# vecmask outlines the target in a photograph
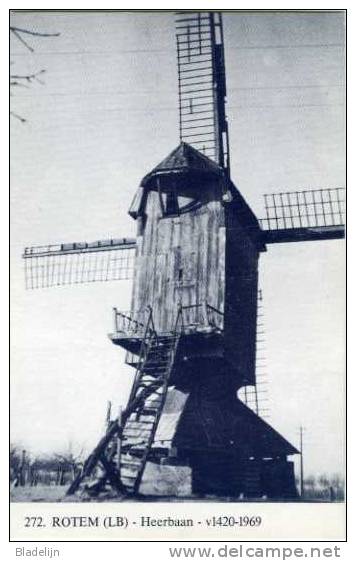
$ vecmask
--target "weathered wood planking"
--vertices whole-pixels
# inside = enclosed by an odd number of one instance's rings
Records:
[[[216,189],[213,185],[210,200],[197,209],[175,216],[162,217],[160,202],[157,191],[150,191],[147,196],[145,212],[147,216],[142,238],[138,241],[137,255],[132,304],[134,312],[145,308],[149,303],[152,307],[156,328],[161,331],[170,331],[179,305],[187,306],[201,304],[206,301],[217,309],[224,310],[224,275],[221,270],[224,266],[225,244],[225,228],[220,225],[224,222],[224,210],[220,202],[214,199]]]
[[[133,314],[151,305],[156,328],[160,333],[173,329],[179,305],[190,308],[184,312],[185,325],[204,327],[211,319],[203,305],[207,304],[219,311],[212,319],[222,329],[223,337],[213,343],[212,338],[209,347],[220,357],[224,354],[227,369],[235,373],[236,388],[255,382],[255,359],[257,304],[257,272],[259,252],[265,250],[258,221],[237,189],[214,163],[183,143],[152,171],[142,182],[144,190],[133,216],[138,218],[138,232],[136,268],[133,292],[132,309]],[[196,358],[200,354],[190,346],[189,356]],[[208,356],[207,349],[202,343],[201,356]]]

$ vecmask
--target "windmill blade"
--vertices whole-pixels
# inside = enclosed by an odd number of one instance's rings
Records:
[[[84,242],[32,247],[25,248],[23,255],[25,262],[25,273],[26,289],[44,288],[72,284],[132,279],[133,275],[136,247],[136,239],[112,239],[92,242]]]
[[[266,217],[259,221],[263,232],[263,240],[266,244],[321,240],[338,239],[345,237],[344,214],[344,188],[334,188],[272,194],[264,195],[265,203]]]
[[[229,176],[229,155],[228,128],[225,115],[225,107],[226,87],[222,19],[221,13],[203,12],[176,12],[176,33],[178,68],[180,140],[188,143],[223,167]]]

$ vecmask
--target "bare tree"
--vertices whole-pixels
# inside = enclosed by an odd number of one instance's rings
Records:
[[[10,443],[9,461],[10,473],[10,481],[14,481],[16,479],[21,461],[21,447],[13,443]]]
[[[45,69],[41,69],[33,73],[25,74],[10,73],[10,95],[13,95],[13,89],[20,87],[28,87],[35,82],[41,84],[45,84],[40,78],[46,71]],[[56,37],[60,35],[60,33],[50,33],[38,32],[31,30],[10,26],[10,34],[14,37],[31,52],[34,52],[34,48],[27,42],[27,35],[42,37]],[[25,124],[26,119],[12,110],[10,110],[10,115]]]
[[[30,456],[26,450],[18,444],[11,443],[10,446],[9,458],[10,476],[10,481],[13,486],[24,486],[28,479],[30,462],[31,462]]]

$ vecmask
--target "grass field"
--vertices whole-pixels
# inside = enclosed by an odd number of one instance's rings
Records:
[[[148,463],[145,472],[140,488],[140,495],[133,497],[120,497],[112,493],[106,493],[92,499],[82,499],[77,496],[65,497],[67,486],[45,485],[18,487],[12,489],[10,497],[12,502],[79,502],[83,501],[102,502],[142,501],[149,502],[243,502],[285,502],[262,499],[238,499],[234,497],[223,497],[209,496],[199,497],[192,495],[191,482],[191,473],[189,468],[185,467],[162,466]],[[302,502],[329,502],[329,493],[319,494],[306,493]],[[336,501],[341,503],[343,496],[336,496]],[[294,502],[299,502],[301,498],[297,498]]]
[[[10,496],[11,502],[59,502],[64,497],[67,487],[59,486],[53,486],[39,485],[35,487],[16,487],[11,491]]]
[[[236,499],[236,497],[216,497],[212,496],[198,497],[190,495],[182,496],[174,496],[154,494],[139,495],[133,498],[104,495],[91,499],[87,498],[83,500],[77,496],[65,497],[67,487],[38,485],[37,487],[18,487],[12,490],[11,495],[11,502],[45,502],[49,503],[64,502],[133,502],[222,502],[291,502],[293,501],[273,501],[261,499]],[[326,500],[314,499],[305,499],[301,501],[297,498],[295,502],[305,502],[309,503],[320,502],[330,502]]]

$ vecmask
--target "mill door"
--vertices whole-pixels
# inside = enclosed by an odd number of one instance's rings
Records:
[[[174,295],[175,309],[180,305],[184,308],[184,323],[194,325],[199,323],[198,290],[197,253],[181,247],[174,248]]]

